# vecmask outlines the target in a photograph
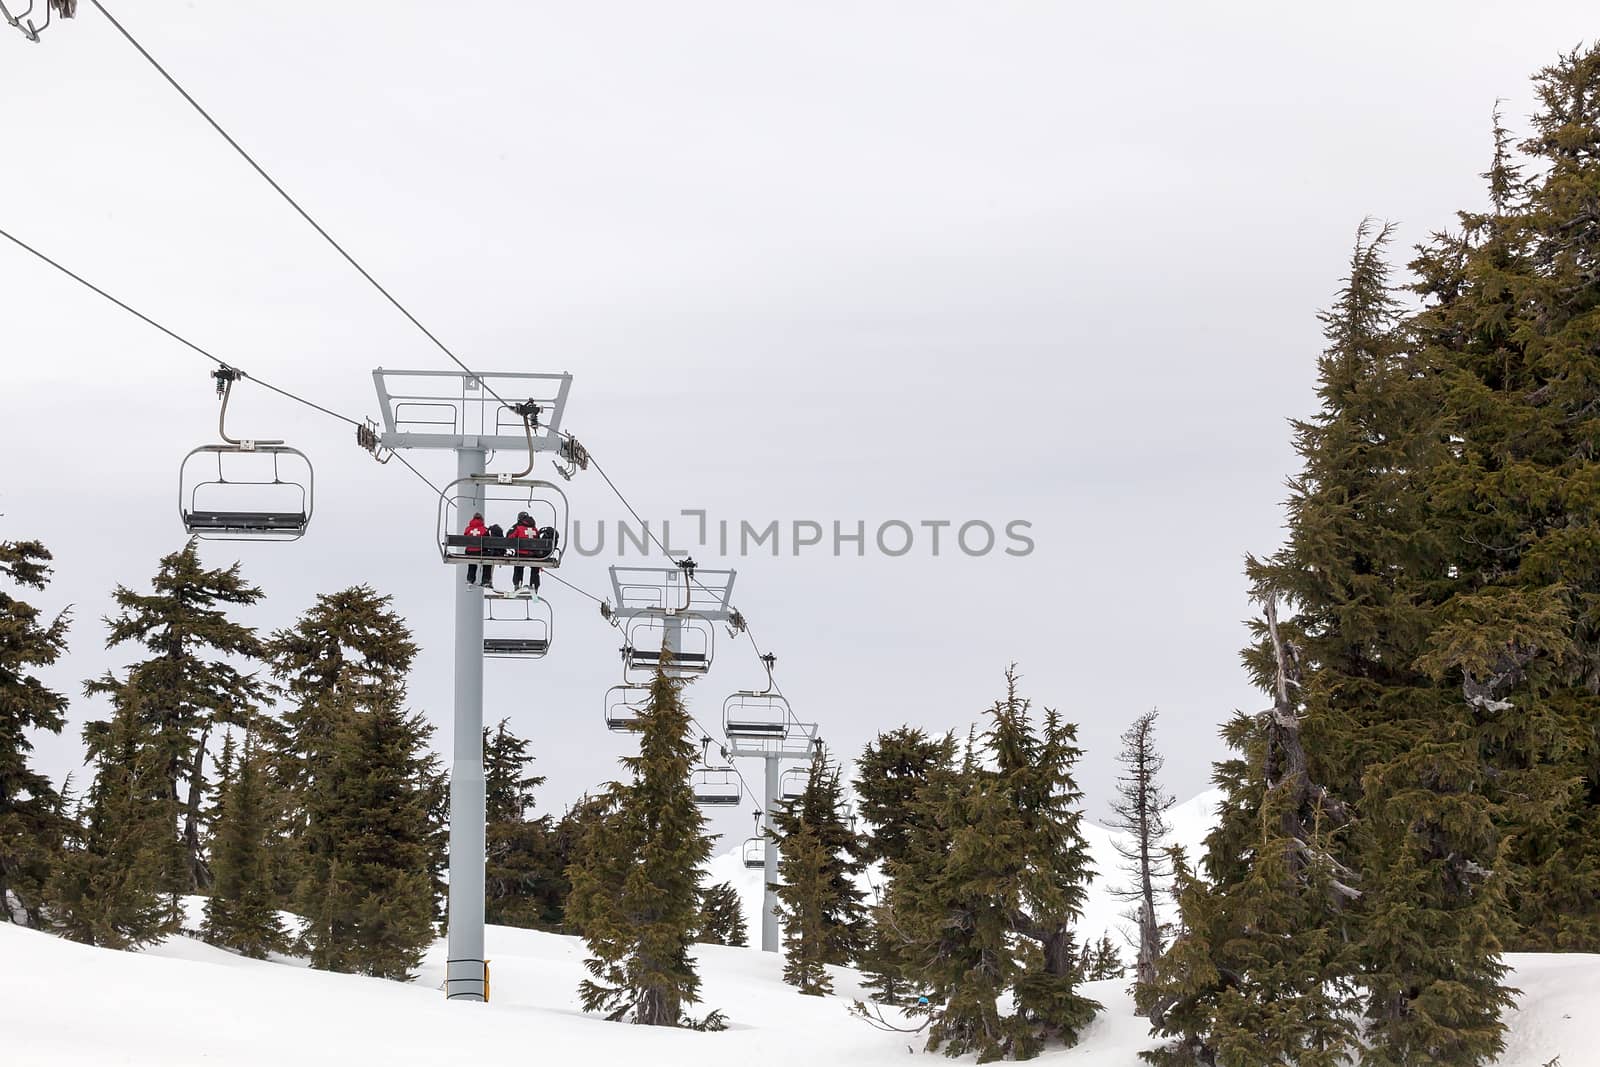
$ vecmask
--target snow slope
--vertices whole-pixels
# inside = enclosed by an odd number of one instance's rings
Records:
[[[701,946],[697,953],[703,986],[698,1015],[716,1007],[729,1016],[731,1030],[713,1034],[649,1029],[609,1023],[581,1012],[577,995],[585,946],[575,938],[489,926],[486,943],[492,963],[492,1004],[445,1003],[441,991],[446,946],[435,942],[415,983],[403,983],[310,971],[301,960],[250,961],[182,936],[135,954],[92,948],[0,923],[0,1067],[190,1067],[331,1067],[537,1064],[541,1067],[779,1067],[821,1064],[839,1067],[944,1063],[944,1059],[907,1060],[908,1051],[921,1050],[921,1036],[883,1032],[848,1014],[850,1001],[861,995],[858,975],[846,969],[834,969],[835,997],[803,998],[781,982],[781,959],[754,950]],[[1589,1013],[1600,999],[1600,955],[1510,955],[1511,983],[1523,992],[1509,1025],[1506,1067],[1600,1067],[1600,1044],[1589,1035]],[[1144,1021],[1134,1017],[1122,980],[1089,984],[1086,991],[1106,1007],[1073,1049],[1050,1050],[1040,1063],[1137,1067],[1139,1051],[1153,1046]],[[1086,937],[1114,927],[1123,907],[1106,889],[1116,865],[1110,830],[1090,825],[1086,829],[1101,876],[1092,888],[1083,926]],[[1207,793],[1173,810],[1174,839],[1194,852],[1210,821],[1216,795]],[[761,879],[730,852],[711,861],[712,877],[739,885],[753,929]],[[190,922],[198,921],[198,900],[191,900]]]
[[[881,1032],[847,1015],[848,999],[858,992],[854,974],[836,971],[836,997],[805,999],[780,983],[778,958],[752,950],[706,947],[699,952],[705,1005],[726,1011],[734,1028],[718,1034],[654,1030],[606,1022],[580,1012],[575,991],[582,972],[583,945],[577,939],[498,927],[488,929],[493,981],[492,1004],[447,1004],[437,989],[443,973],[443,944],[434,945],[418,981],[408,984],[325,973],[279,963],[244,960],[184,937],[136,954],[90,948],[6,924],[0,926],[0,1063],[8,1067],[183,1067],[214,1064],[235,1067],[391,1067],[536,1063],[543,1067],[606,1067],[616,1064],[698,1067],[779,1067],[822,1063],[834,1067],[905,1065],[918,1037]],[[1510,956],[1527,1008],[1514,1014],[1505,1067],[1540,1067],[1559,1055],[1561,1067],[1600,1067],[1586,1013],[1600,996],[1600,956]],[[1050,1051],[1040,1062],[1132,1067],[1149,1041],[1117,981],[1088,987],[1106,1008],[1075,1049]]]

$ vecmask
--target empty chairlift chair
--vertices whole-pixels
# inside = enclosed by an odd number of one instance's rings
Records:
[[[743,799],[743,787],[735,769],[730,767],[698,767],[692,772],[691,783],[696,803],[702,806],[715,807],[737,806]]]
[[[625,671],[650,674],[660,667],[666,666],[673,674],[692,675],[706,674],[710,669],[714,650],[714,630],[709,622],[693,614],[681,613],[670,616],[650,614],[628,619],[623,627],[626,636]],[[670,640],[674,645],[670,657],[665,653]]]
[[[805,794],[809,779],[809,767],[793,767],[783,771],[780,780],[780,798],[784,801],[793,801],[802,798]]]
[[[553,615],[548,601],[506,597],[485,597],[484,656],[493,658],[530,659],[543,657],[549,649],[553,632]]]
[[[759,870],[764,869],[766,860],[766,851],[770,844],[764,837],[752,837],[745,841],[742,848],[742,860],[745,868]]]
[[[741,738],[782,740],[788,736],[792,715],[787,701],[779,694],[741,691],[725,699],[723,713],[723,727],[725,735],[731,739]]]
[[[649,686],[624,684],[611,687],[605,696],[605,722],[608,729],[614,732],[631,732],[638,730],[640,716],[648,705],[650,690]]]
[[[285,541],[298,539],[306,532],[312,515],[314,472],[305,454],[279,440],[233,439],[226,434],[226,416],[233,383],[244,374],[225,366],[213,373],[221,403],[218,430],[223,443],[196,447],[184,458],[179,472],[180,517],[187,533],[204,539]]]

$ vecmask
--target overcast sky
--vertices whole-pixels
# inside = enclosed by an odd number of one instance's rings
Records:
[[[797,710],[847,756],[885,727],[965,728],[999,692],[1006,663],[1018,662],[1027,695],[1079,722],[1090,815],[1105,816],[1119,734],[1142,709],[1159,706],[1169,788],[1184,798],[1206,787],[1221,719],[1263,705],[1237,664],[1248,607],[1240,560],[1280,543],[1284,478],[1295,469],[1285,419],[1309,413],[1319,324],[1363,215],[1397,221],[1400,252],[1479,203],[1495,98],[1518,128],[1531,105],[1527,76],[1594,32],[1592,4],[1354,3],[1313,11],[1276,4],[812,3],[227,3],[113,3],[133,33],[369,268],[475,368],[574,373],[568,423],[648,518],[703,507],[713,522],[1031,522],[1032,555],[969,557],[925,538],[901,558],[810,550],[738,560],[737,596]],[[91,7],[35,44],[0,33],[0,224],[222,357],[346,414],[376,414],[372,367],[445,369],[442,357],[272,194]],[[214,434],[215,402],[203,360],[0,242],[0,538],[43,538],[60,566],[43,606],[73,605],[72,655],[46,674],[75,698],[66,735],[38,739],[39,761],[57,776],[80,766],[79,726],[104,710],[78,694],[81,681],[134,656],[102,649],[113,584],[145,585],[160,555],[183,544],[175,503],[178,460]],[[398,465],[375,466],[341,425],[258,390],[239,391],[236,427],[292,440],[317,462],[316,521],[294,545],[206,545],[208,562],[240,561],[269,598],[242,617],[265,630],[288,623],[318,592],[364,581],[393,596],[423,646],[409,698],[449,735],[453,570],[438,562],[431,495]],[[486,714],[533,738],[550,810],[612,775],[626,743],[600,721],[620,642],[588,600],[547,585],[557,618],[553,654],[539,663],[489,664]],[[750,647],[723,641],[713,674],[690,688],[693,711],[712,723],[726,692],[762,681]],[[576,518],[617,521],[623,509],[592,471],[570,486]],[[601,594],[608,558],[573,559],[562,576]],[[454,476],[448,454],[412,454],[433,478]],[[717,820],[731,836],[749,828],[743,815]]]

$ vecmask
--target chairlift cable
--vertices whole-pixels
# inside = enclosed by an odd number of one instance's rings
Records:
[[[353,426],[360,427],[362,423],[273,384],[221,359],[210,352],[136,309],[0,227],[0,235],[19,247],[160,332],[223,368],[239,372],[240,377],[270,391]]]
[[[265,169],[108,10],[100,0],[88,0],[118,32],[251,168],[381,295],[462,371],[470,375],[495,399],[508,408],[514,407],[459,357],[386,288],[295,199]],[[1,229],[0,234],[172,338],[222,366],[229,366],[220,359],[127,305]],[[610,488],[669,561],[678,562],[590,453],[590,460]],[[259,379],[251,379],[269,390],[359,428],[363,424]],[[444,493],[401,456],[403,464],[442,497]],[[762,650],[747,626],[746,633],[759,658]],[[709,593],[705,587],[691,576],[691,581]],[[781,696],[781,688],[773,686]]]
[[[293,197],[262,166],[104,6],[99,0],[88,0],[117,31],[283,200],[292,208],[378,292],[448,358],[463,371],[473,377],[495,399],[508,408],[515,408],[459,357],[386,288]],[[590,461],[602,478],[664,556],[675,563],[677,559],[649,527],[591,453]],[[403,463],[442,497],[443,493],[401,456]],[[359,426],[351,420],[284,392],[288,396]],[[747,625],[745,630],[759,658],[763,653]],[[706,587],[691,575],[689,580],[708,593]],[[782,696],[782,690],[774,683],[774,689]],[[267,388],[282,392],[262,381]],[[165,332],[171,334],[158,324],[150,322]]]
[[[359,428],[364,425],[358,421],[242,370],[234,364],[226,362],[192,341],[126,303],[4,229],[0,227],[0,235],[27,252],[116,306],[175,341],[224,368],[238,372],[241,378],[328,416]],[[445,496],[444,492],[400,453],[393,453],[394,457],[440,497]]]
[[[392,294],[259,164],[176,79],[98,0],[88,0],[120,34],[255,171],[286,202],[375,289],[460,369],[470,375],[503,406],[513,406],[465,363]]]

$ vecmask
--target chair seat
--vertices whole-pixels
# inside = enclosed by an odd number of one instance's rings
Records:
[[[307,525],[308,517],[302,512],[193,511],[184,513],[184,525],[191,531],[276,531],[301,529]]]
[[[484,640],[484,654],[541,655],[548,651],[549,640],[539,639],[488,638]]]

